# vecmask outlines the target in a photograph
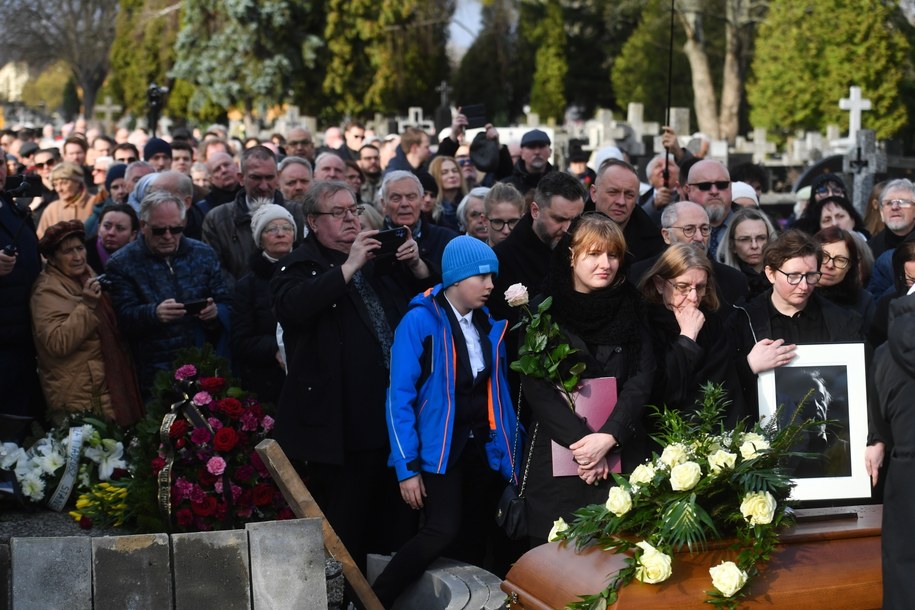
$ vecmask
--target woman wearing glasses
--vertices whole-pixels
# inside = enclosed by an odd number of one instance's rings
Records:
[[[258,250],[250,260],[251,272],[240,279],[236,285],[232,311],[232,350],[243,387],[256,393],[261,400],[276,404],[286,376],[277,341],[277,320],[272,308],[272,296],[268,286],[281,258],[291,253],[296,233],[296,225],[290,212],[281,206],[269,203],[258,208],[252,216],[251,223],[252,234]]]
[[[817,286],[817,293],[837,305],[855,312],[862,317],[865,330],[869,327],[875,311],[874,299],[862,286],[860,275],[860,256],[857,243],[852,234],[846,230],[833,226],[820,231],[813,237],[821,246],[823,253],[822,263],[820,268],[823,274]]]
[[[737,307],[732,320],[737,346],[737,365],[744,390],[744,396],[751,414],[758,411],[756,378],[758,374],[787,364],[794,360],[797,344],[859,342],[863,340],[862,318],[857,314],[840,307],[813,292],[822,277],[823,250],[813,238],[801,231],[793,229],[785,232],[767,246],[763,254],[764,273],[772,284],[771,288],[743,307]]]
[[[719,246],[717,256],[723,263],[744,273],[749,287],[748,301],[771,288],[771,284],[763,271],[763,251],[767,244],[776,237],[776,230],[767,215],[760,210],[753,208],[742,208],[735,213],[726,233]]]
[[[650,404],[692,412],[700,395],[700,386],[707,382],[725,383],[726,390],[738,388],[733,355],[734,348],[725,331],[724,322],[719,313],[719,305],[711,263],[707,255],[688,244],[672,244],[662,254],[640,282],[640,289],[647,304],[646,313],[653,344],[653,351],[658,361]],[[743,398],[736,390],[730,398],[732,402],[728,424],[732,426],[743,417]]]

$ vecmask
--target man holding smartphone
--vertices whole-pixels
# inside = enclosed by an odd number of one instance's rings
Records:
[[[166,191],[153,191],[144,198],[140,206],[140,237],[111,256],[106,267],[107,276],[111,279],[111,293],[120,328],[129,341],[134,357],[142,393],[148,398],[157,370],[170,368],[179,350],[206,342],[214,345],[220,355],[228,356],[228,325],[230,294],[225,284],[217,256],[212,248],[202,242],[183,236],[186,208],[182,199]]]

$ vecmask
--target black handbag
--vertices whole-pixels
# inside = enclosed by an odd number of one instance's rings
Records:
[[[495,518],[498,526],[502,528],[508,538],[512,540],[526,539],[529,531],[524,490],[530,466],[531,457],[539,423],[535,425],[530,443],[520,488],[515,483],[514,462],[512,467],[511,482],[507,485],[498,502]],[[521,395],[519,390],[518,406],[513,451],[513,456],[517,454],[517,445],[520,435],[520,417]]]

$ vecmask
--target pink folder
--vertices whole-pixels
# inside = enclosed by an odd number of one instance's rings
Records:
[[[606,422],[615,407],[617,400],[617,385],[615,377],[602,377],[583,380],[578,393],[574,394],[576,414],[585,421],[589,428],[593,431],[599,430]],[[573,459],[572,451],[551,440],[553,476],[578,476],[578,465]],[[612,451],[606,455],[611,472],[621,472],[620,455],[619,451]]]

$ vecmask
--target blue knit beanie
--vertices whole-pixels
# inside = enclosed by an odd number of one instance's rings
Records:
[[[110,192],[113,181],[118,179],[122,179],[125,177],[127,165],[125,164],[119,163],[110,166],[106,174],[105,185],[106,191]]]
[[[452,239],[445,247],[442,259],[442,284],[446,288],[462,280],[472,276],[492,273],[498,275],[499,262],[493,250],[483,241],[473,237],[463,235]]]

